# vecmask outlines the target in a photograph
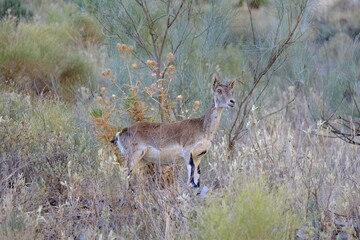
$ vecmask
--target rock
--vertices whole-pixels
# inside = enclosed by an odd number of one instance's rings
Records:
[[[307,236],[303,230],[299,229],[298,229],[296,233],[295,239],[298,240],[308,239],[307,238]]]
[[[348,238],[348,237],[347,233],[343,232],[341,232],[337,234],[336,237],[337,240],[347,240]]]
[[[201,189],[200,196],[205,196],[205,195],[209,190],[210,189],[206,186],[205,186]]]
[[[349,224],[345,221],[340,219],[336,219],[335,218],[334,223],[337,228],[342,228],[348,225]]]

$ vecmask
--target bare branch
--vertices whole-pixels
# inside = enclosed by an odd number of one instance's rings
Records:
[[[307,3],[307,2],[302,6],[294,24],[292,22],[293,16],[291,15],[288,17],[292,19],[289,19],[289,33],[287,37],[282,41],[278,42],[279,30],[283,20],[283,15],[280,17],[278,26],[277,27],[274,40],[274,43],[280,45],[272,49],[270,56],[264,68],[259,72],[260,59],[258,56],[256,60],[256,65],[253,74],[253,84],[252,86],[243,99],[240,104],[234,121],[230,129],[229,134],[229,145],[230,149],[234,144],[234,142],[238,139],[241,129],[244,125],[244,121],[250,113],[248,105],[255,91],[258,87],[261,79],[265,76],[283,54],[286,53],[287,49],[297,41],[302,35],[296,36],[295,35],[303,18]],[[251,11],[248,4],[248,8],[250,20],[252,26],[253,42],[254,46],[256,44],[256,40],[255,31],[253,25]],[[263,93],[269,81],[265,86],[260,92],[259,96]],[[271,74],[279,68],[283,63],[283,61]],[[240,122],[240,114],[244,114],[243,115]]]
[[[132,26],[136,33],[136,38],[135,38],[139,44],[146,52],[149,57],[153,56],[152,55],[151,53],[143,42],[142,38],[137,27],[137,25],[131,15],[128,11],[126,7],[123,4],[121,0],[120,3],[120,4],[123,8],[128,18],[130,19]],[[120,22],[122,22],[121,20]]]
[[[330,127],[332,133],[342,140],[351,144],[356,145],[360,145],[360,142],[355,141],[354,138],[355,136],[353,135],[344,133],[328,122],[326,122],[325,125]]]
[[[170,5],[170,1],[168,1],[167,9],[168,13],[168,15],[166,27],[163,38],[162,43],[160,48],[159,57],[161,58],[162,56],[165,44],[165,43],[167,39],[168,30],[169,30],[175,21],[178,17],[184,4],[184,1],[182,1],[172,20],[170,22],[170,15],[169,11]]]
[[[255,31],[253,23],[253,20],[251,8],[249,6],[249,1],[246,1],[247,7],[249,14],[250,21],[252,33],[253,40],[253,44],[256,45],[256,42]]]
[[[138,0],[136,0],[136,1],[141,8],[146,18],[146,21],[150,36],[151,36],[153,51],[154,51],[154,55],[153,55],[157,63],[159,63],[159,58],[157,44],[156,44],[158,36],[154,28],[153,22],[154,24],[154,22],[151,16],[150,12],[146,3],[146,0],[145,2]]]

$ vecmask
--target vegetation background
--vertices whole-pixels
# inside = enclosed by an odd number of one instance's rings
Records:
[[[359,162],[360,74],[360,0],[329,0],[325,1],[295,0],[170,0],[166,1],[76,0],[0,0],[0,239],[296,239],[360,239],[360,166]],[[109,142],[114,133],[136,121],[172,121],[201,116],[210,103],[211,77],[214,73],[223,80],[236,79],[237,84],[234,91],[237,102],[236,108],[225,112],[211,150],[201,164],[202,172],[201,181],[210,191],[199,193],[187,187],[185,167],[175,164],[163,168],[153,165],[147,166],[138,180],[135,193],[128,190],[128,172],[123,158]]]

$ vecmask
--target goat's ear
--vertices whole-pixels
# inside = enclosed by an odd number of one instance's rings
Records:
[[[229,89],[233,89],[235,85],[235,80],[231,80],[228,84],[228,86],[231,88]]]
[[[215,91],[219,84],[219,81],[216,75],[214,73],[212,80],[213,84],[212,85],[212,90]]]

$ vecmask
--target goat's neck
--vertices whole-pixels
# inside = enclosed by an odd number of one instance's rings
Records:
[[[203,129],[205,133],[205,135],[208,140],[212,140],[218,128],[220,121],[223,108],[216,108],[213,100],[212,104],[203,117]]]

